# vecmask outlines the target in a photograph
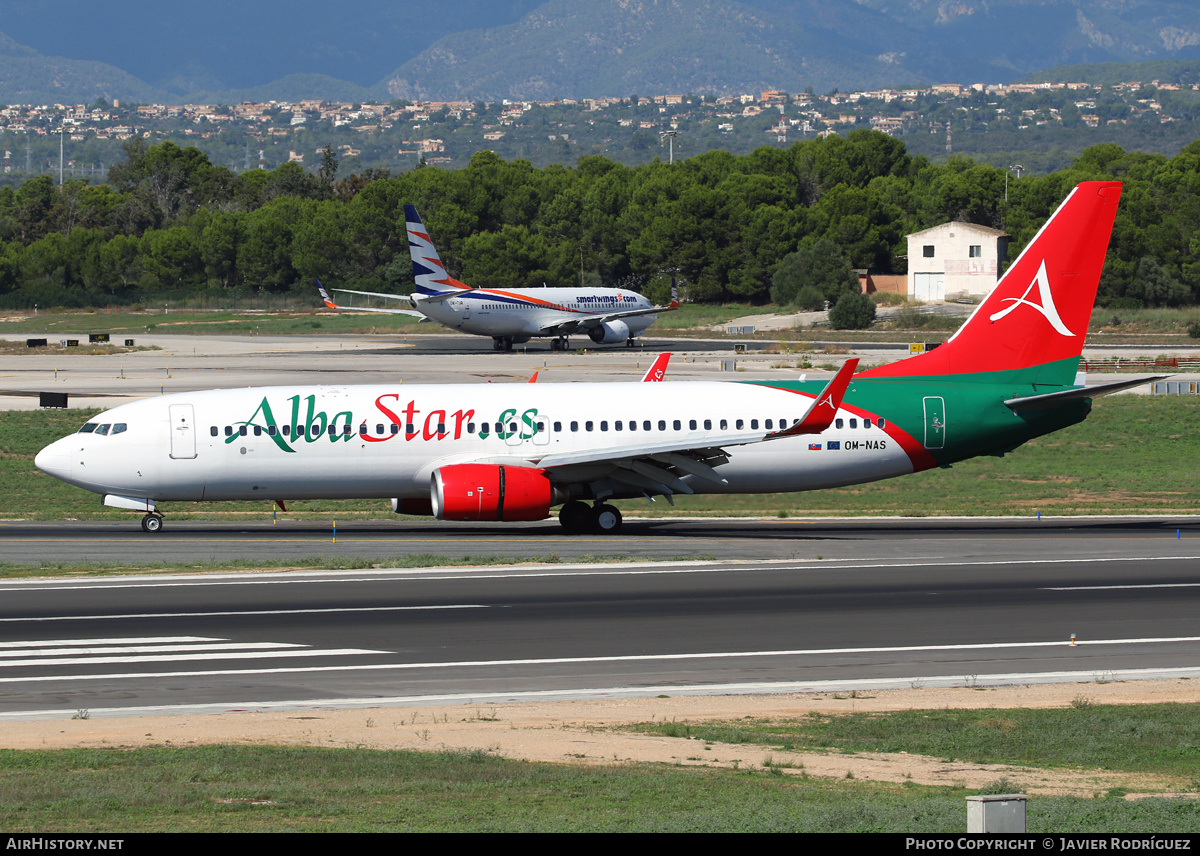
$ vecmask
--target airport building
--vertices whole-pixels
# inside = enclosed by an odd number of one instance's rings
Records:
[[[1003,231],[969,223],[953,221],[908,235],[908,266],[907,293],[910,298],[925,301],[939,301],[964,297],[984,297],[994,288],[1001,272],[1001,262],[1007,255],[1009,236]]]

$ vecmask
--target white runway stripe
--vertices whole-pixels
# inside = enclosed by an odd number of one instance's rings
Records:
[[[232,642],[226,639],[203,637],[135,637],[128,639],[111,638],[71,640],[23,641],[0,643],[0,669],[35,666],[50,668],[69,666],[204,661],[216,661],[373,655],[389,653],[375,650],[351,648],[321,649],[298,643],[272,642]]]
[[[456,604],[450,605],[375,607],[323,608],[280,610],[255,610],[119,614],[68,615],[64,616],[11,617],[0,618],[0,623],[80,621],[179,618],[235,617],[251,616],[255,617],[293,615],[389,612],[466,609],[483,609],[488,607],[478,604]]]

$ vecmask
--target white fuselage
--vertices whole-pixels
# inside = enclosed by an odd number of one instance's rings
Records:
[[[695,493],[797,491],[857,483],[913,472],[913,465],[899,443],[896,426],[861,425],[862,410],[838,411],[844,422],[820,435],[761,441],[764,434],[802,418],[814,396],[745,383],[705,383],[622,383],[280,387],[181,393],[124,404],[89,420],[90,431],[73,434],[46,447],[35,459],[40,470],[99,494],[158,501],[208,500],[429,497],[431,472],[454,463],[489,463],[541,467],[568,483],[603,483],[606,470],[637,457],[683,449],[724,448],[730,459],[716,469],[726,484],[684,476]],[[639,496],[642,491],[616,488],[609,495]]]
[[[561,335],[553,330],[555,326],[599,315],[649,309],[654,305],[642,295],[622,289],[604,288],[542,288],[538,289],[482,289],[467,291],[443,300],[432,301],[413,294],[413,305],[430,318],[446,326],[471,334],[498,337],[532,337]],[[657,318],[656,313],[622,318],[628,326],[631,337],[642,334]]]

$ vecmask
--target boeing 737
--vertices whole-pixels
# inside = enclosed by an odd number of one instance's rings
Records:
[[[1095,398],[1145,382],[1144,378],[1088,387],[1076,375],[1122,186],[1117,182],[1086,182],[1075,188],[960,329],[937,350],[856,373],[857,360],[848,360],[832,380],[636,383],[384,385],[250,388],[174,394],[121,405],[88,420],[77,432],[48,446],[35,459],[39,469],[99,495],[107,506],[141,511],[145,531],[157,532],[162,524],[159,502],[390,497],[394,511],[464,521],[533,521],[548,518],[556,505],[567,532],[617,532],[623,522],[613,499],[704,493],[794,492],[863,483],[950,465],[977,455],[1008,453],[1027,441],[1084,420]]]
[[[551,350],[567,350],[571,334],[586,334],[594,344],[633,344],[635,339],[656,321],[657,313],[679,308],[674,286],[669,307],[656,307],[642,295],[624,289],[600,288],[483,289],[470,287],[449,276],[414,205],[405,205],[407,231],[416,290],[409,296],[341,289],[333,291],[408,302],[412,309],[357,308],[353,310],[417,316],[466,333],[492,337],[496,351],[506,351],[533,338],[551,338]],[[337,305],[318,280],[317,285],[326,306],[337,311],[350,308]]]

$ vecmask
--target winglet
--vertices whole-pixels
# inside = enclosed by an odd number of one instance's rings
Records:
[[[671,352],[666,352],[659,355],[642,379],[642,382],[659,382],[664,381],[667,365],[671,356]]]
[[[317,286],[325,305],[329,308],[334,309],[339,309],[340,307],[333,301],[320,282],[319,279],[315,279]]]
[[[676,279],[672,276],[669,309],[674,310],[679,308],[678,291]]]
[[[801,420],[787,429],[767,435],[767,439],[775,439],[784,437],[811,434],[818,434],[829,428],[835,418],[843,398],[860,360],[856,358],[847,361],[814,400]]]

